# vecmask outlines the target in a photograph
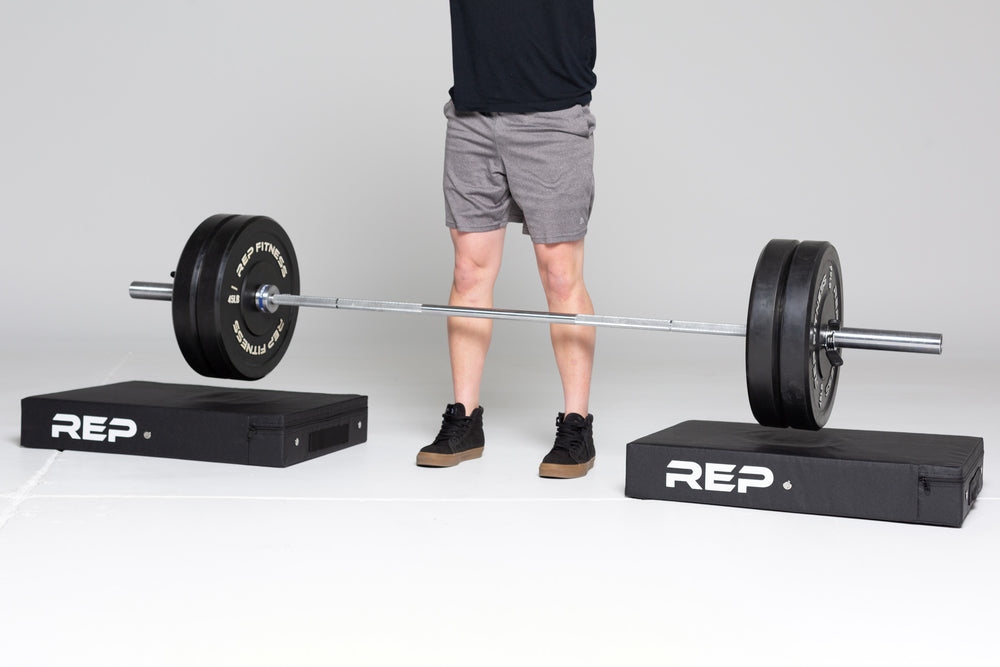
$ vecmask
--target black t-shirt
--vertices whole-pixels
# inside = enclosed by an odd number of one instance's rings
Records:
[[[507,112],[551,111],[589,103],[595,85],[596,35],[593,0],[450,0],[451,14],[454,84],[450,94],[457,109],[462,111]]]

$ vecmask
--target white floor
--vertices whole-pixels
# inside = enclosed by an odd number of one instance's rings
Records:
[[[1000,664],[995,632],[1000,594],[1000,487],[990,471],[1000,440],[996,411],[1000,362],[946,354],[940,358],[860,352],[849,355],[831,426],[984,436],[986,443],[985,489],[962,528],[956,529],[629,499],[623,497],[625,442],[689,418],[751,421],[743,387],[742,340],[602,331],[592,407],[597,419],[598,466],[581,481],[537,478],[537,463],[550,445],[559,393],[543,327],[499,323],[484,394],[488,446],[483,459],[442,471],[414,467],[414,452],[434,436],[449,391],[440,322],[416,324],[388,315],[390,325],[409,329],[405,350],[390,333],[361,342],[368,319],[334,335],[304,321],[283,364],[256,387],[369,395],[369,442],[289,469],[271,469],[19,447],[19,400],[25,396],[130,379],[237,386],[198,377],[185,367],[167,330],[143,340],[36,340],[6,357],[0,409],[0,665],[395,665],[622,664],[913,665]]]

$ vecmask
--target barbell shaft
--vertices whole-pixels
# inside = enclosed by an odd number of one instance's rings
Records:
[[[745,325],[702,322],[516,310],[489,309],[403,302],[268,293],[259,295],[262,307],[307,307],[384,312],[415,313],[431,313],[449,316],[505,320],[536,321],[587,326],[676,332],[725,336],[746,337]],[[943,342],[942,334],[917,332],[843,328],[819,332],[819,340],[828,347],[934,354],[941,354]],[[130,284],[129,292],[132,299],[171,300],[172,285],[168,283],[137,282]]]
[[[518,310],[476,308],[457,306],[323,297],[315,297],[279,294],[268,297],[269,301],[277,306],[313,307],[390,312],[431,313],[451,316],[503,320],[537,321],[561,324],[667,331],[735,336],[745,336],[745,327],[740,325],[633,318]]]

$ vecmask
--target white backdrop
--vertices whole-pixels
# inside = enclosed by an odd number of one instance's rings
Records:
[[[666,654],[679,664],[960,664],[997,654],[995,607],[1000,594],[996,481],[989,472],[979,501],[961,530],[624,499],[624,442],[685,419],[751,420],[741,385],[741,340],[609,330],[599,334],[592,407],[598,418],[598,467],[584,480],[564,486],[535,476],[561,393],[544,326],[499,322],[483,388],[492,443],[486,459],[445,477],[412,466],[414,451],[431,436],[450,389],[442,319],[366,313],[303,312],[288,356],[258,387],[370,395],[369,444],[282,470],[31,449],[17,446],[18,398],[125,379],[217,384],[188,370],[174,344],[168,305],[128,299],[130,280],[167,280],[188,235],[203,218],[218,212],[271,214],[296,242],[305,293],[434,302],[447,299],[452,261],[440,190],[446,92],[451,83],[449,14],[446,0],[53,0],[0,2],[0,190],[3,370],[0,377],[0,549],[0,663],[69,664],[404,664],[435,659],[435,664],[621,664]],[[828,239],[841,251],[849,326],[942,331],[946,353],[940,358],[850,351],[831,426],[983,436],[987,462],[998,458],[995,246],[1000,205],[1000,3],[995,0],[598,0],[597,203],[587,243],[587,280],[599,313],[741,322],[756,256],[770,237]],[[495,302],[506,308],[544,306],[529,242],[512,232]],[[588,633],[585,641],[554,642],[552,629],[565,619]],[[581,585],[552,587],[553,571]]]
[[[168,307],[128,300],[126,286],[133,279],[166,280],[190,231],[209,214],[222,212],[271,214],[288,229],[299,255],[304,293],[435,302],[447,299],[451,256],[440,190],[446,92],[451,83],[448,3],[425,0],[366,2],[191,0],[172,2],[96,0],[88,2],[5,3],[0,13],[0,204],[3,208],[6,341],[86,348],[101,339],[172,345]],[[998,323],[994,262],[1000,201],[1000,43],[996,39],[1000,5],[992,0],[702,1],[597,0],[599,82],[592,107],[597,117],[597,202],[588,243],[587,279],[599,313],[741,322],[756,255],[769,238],[826,238],[841,251],[849,326],[943,331],[947,357],[997,356],[993,339]],[[544,308],[527,238],[510,233],[496,301],[500,307]],[[300,338],[336,341],[339,324],[320,315],[300,320]],[[387,321],[359,315],[350,332],[382,332]]]

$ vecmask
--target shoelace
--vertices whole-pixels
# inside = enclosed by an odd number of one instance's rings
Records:
[[[447,442],[454,437],[461,435],[467,424],[471,421],[471,417],[459,417],[450,415],[446,413],[442,415],[442,424],[441,429],[434,443]]]
[[[586,447],[585,433],[586,431],[586,423],[569,423],[565,420],[560,422],[557,418],[557,432],[554,447],[571,451],[582,449]]]

